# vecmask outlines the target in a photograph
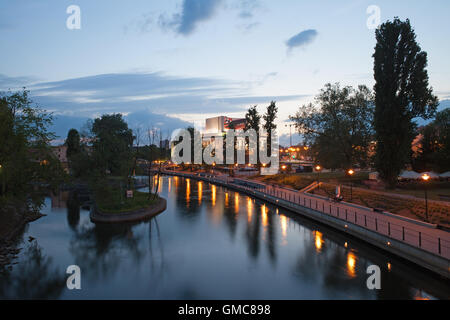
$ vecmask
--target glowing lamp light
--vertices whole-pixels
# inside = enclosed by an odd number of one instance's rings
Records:
[[[348,170],[348,174],[351,176],[355,173],[353,169],[349,169],[351,170]]]
[[[285,165],[284,164],[281,168],[283,169],[281,170],[286,170],[287,166]]]
[[[422,177],[422,178],[424,181],[428,181],[431,177],[427,174],[423,174]]]
[[[315,167],[316,171],[321,171],[322,167],[319,165],[318,165]]]

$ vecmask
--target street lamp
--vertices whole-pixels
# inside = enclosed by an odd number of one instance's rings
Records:
[[[422,175],[422,178],[425,183],[424,185],[425,195],[426,213],[426,220],[428,223],[428,204],[427,187],[427,182],[429,181],[430,177],[429,175],[425,173],[425,174]]]
[[[319,165],[318,164],[315,168],[316,172],[317,170],[318,176],[318,189],[320,189],[320,173],[322,169],[323,168]]]
[[[290,131],[290,146],[292,146],[292,126],[295,126],[295,124],[291,124],[287,125],[286,123],[285,127],[288,127],[289,125]]]
[[[347,172],[350,177],[352,177],[354,173],[355,173],[353,169],[349,169]],[[351,197],[350,201],[352,201],[352,194],[353,180],[351,180]]]

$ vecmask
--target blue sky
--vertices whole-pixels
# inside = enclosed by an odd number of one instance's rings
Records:
[[[372,56],[375,43],[374,30],[367,29],[366,22],[369,16],[366,12],[368,5],[377,5],[381,11],[381,22],[396,16],[410,19],[422,49],[428,52],[430,84],[441,99],[450,97],[450,45],[448,41],[450,4],[447,0],[426,2],[413,0],[382,1],[218,0],[183,0],[161,1],[137,0],[129,1],[107,0],[0,0],[0,35],[2,42],[0,53],[0,91],[25,85],[30,89],[35,101],[60,116],[59,127],[108,112],[121,112],[136,120],[135,126],[149,123],[167,128],[194,122],[200,126],[204,117],[224,114],[241,117],[250,105],[257,104],[262,109],[273,99],[278,101],[280,130],[285,133],[284,121],[302,104],[309,101],[328,82],[340,82],[344,85],[364,84],[373,87]],[[81,8],[81,30],[66,29],[67,7],[74,4]]]

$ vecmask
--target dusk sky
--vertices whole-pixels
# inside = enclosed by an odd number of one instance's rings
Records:
[[[79,127],[85,119],[112,112],[120,112],[129,117],[130,126],[147,125],[160,126],[168,130],[191,123],[201,126],[207,116],[225,115],[242,117],[249,106],[257,104],[262,112],[272,99],[278,101],[280,132],[286,133],[285,122],[290,114],[294,114],[300,105],[310,101],[327,82],[339,82],[343,85],[365,84],[373,88],[373,52],[375,44],[374,31],[366,26],[368,5],[377,5],[380,9],[382,22],[398,16],[402,19],[409,18],[417,34],[417,41],[428,54],[430,83],[441,100],[450,98],[450,45],[448,41],[450,4],[449,0],[421,1],[363,1],[238,0],[100,1],[0,0],[0,34],[2,45],[0,52],[0,90],[16,90],[24,85],[30,90],[34,100],[48,110],[58,115],[56,126],[62,131],[68,126]],[[71,5],[78,5],[81,10],[81,30],[68,30],[66,8]]]

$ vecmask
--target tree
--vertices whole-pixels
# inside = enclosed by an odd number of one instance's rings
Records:
[[[257,137],[257,150],[251,151],[253,150],[249,150],[249,152],[256,152],[257,165],[258,163],[259,165],[259,133],[261,117],[258,112],[257,110],[257,106],[256,105],[250,108],[249,108],[245,116],[246,122],[245,126],[245,130],[247,130],[252,129],[256,131]]]
[[[100,118],[95,119],[92,125],[94,156],[99,168],[104,172],[107,170],[113,175],[128,176],[132,163],[132,147],[134,138],[131,129],[129,129],[121,114],[113,114],[111,115],[104,115]]]
[[[416,138],[418,142],[418,147],[415,153],[414,151],[414,142],[413,144],[412,165],[415,170],[420,172],[433,170],[434,158],[439,148],[438,141],[437,131],[434,123],[430,123],[430,124],[426,126],[419,129],[419,136]]]
[[[420,129],[419,149],[414,158],[413,159],[413,165],[415,170],[424,171],[432,170],[440,172],[445,172],[450,170],[450,109],[449,108],[437,113],[435,120],[426,126]]]
[[[65,143],[67,147],[67,157],[70,159],[72,156],[77,154],[81,152],[81,144],[80,135],[76,129],[70,129],[68,133],[67,139],[66,139]]]
[[[373,97],[371,92],[366,86],[361,85],[356,89],[349,86],[341,88],[338,82],[334,85],[327,83],[315,99],[315,102],[302,106],[296,114],[289,117],[294,122],[299,133],[304,135],[306,142],[311,145],[317,161],[324,167],[334,169],[349,168],[355,165],[366,167],[369,163],[369,150],[371,141],[373,137],[372,123],[373,113]]]
[[[275,123],[275,120],[277,117],[278,108],[276,106],[276,102],[272,100],[270,104],[267,108],[266,112],[263,116],[263,118],[265,122],[263,126],[266,131],[268,135],[268,141],[267,146],[268,150],[271,150],[271,146],[272,132],[274,130],[278,127]]]
[[[434,166],[437,171],[444,172],[450,171],[450,108],[449,108],[437,113],[436,118],[434,122],[437,132],[437,138],[439,148],[434,158],[435,166]]]
[[[432,88],[429,88],[427,68],[427,53],[422,51],[416,40],[416,36],[408,19],[404,22],[396,18],[392,22],[388,21],[380,26],[376,31],[376,38],[377,42],[374,54],[375,101],[374,127],[376,134],[376,144],[375,166],[383,180],[392,188],[396,185],[399,173],[409,161],[411,156],[411,143],[414,138],[416,125],[412,120],[417,117],[428,118],[434,115],[438,102],[437,97],[432,94]]]
[[[38,209],[42,203],[43,199],[35,189],[35,184],[48,185],[55,190],[64,177],[63,171],[58,160],[53,154],[49,143],[55,135],[47,130],[52,121],[52,115],[34,105],[29,96],[29,91],[24,91],[0,95],[0,193],[2,200],[15,199],[25,203],[29,209]]]

